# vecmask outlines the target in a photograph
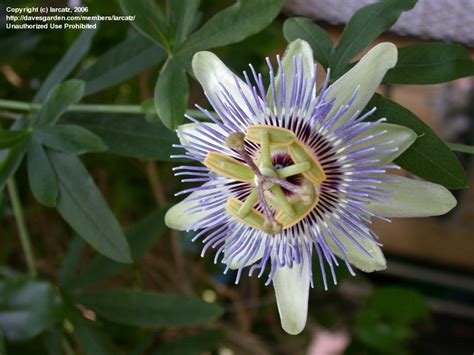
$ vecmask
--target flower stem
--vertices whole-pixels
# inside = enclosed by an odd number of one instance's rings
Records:
[[[20,238],[20,240],[25,256],[30,276],[36,277],[37,272],[34,259],[33,250],[31,245],[29,233],[27,228],[22,206],[19,198],[16,183],[12,177],[7,183],[8,192],[10,197],[15,218]]]
[[[118,105],[96,104],[79,104],[75,105],[70,105],[67,110],[68,111],[75,112],[102,113],[141,114],[146,113],[140,105]],[[27,112],[35,112],[41,109],[41,104],[32,103],[20,101],[0,99],[0,108],[5,109]],[[187,110],[187,113],[192,116],[199,119],[208,118],[198,110]],[[15,118],[13,115],[11,118]]]

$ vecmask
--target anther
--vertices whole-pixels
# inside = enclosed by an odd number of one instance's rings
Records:
[[[235,132],[230,134],[229,134],[227,138],[226,139],[226,145],[230,148],[240,152],[244,150],[244,145],[245,135],[241,132]]]

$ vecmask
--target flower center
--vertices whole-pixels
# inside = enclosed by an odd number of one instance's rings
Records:
[[[250,184],[250,192],[243,201],[233,197],[229,198],[226,204],[226,211],[241,222],[270,234],[276,234],[296,224],[308,215],[317,205],[319,198],[318,193],[320,184],[325,180],[326,176],[321,166],[310,151],[299,141],[291,131],[283,128],[266,125],[252,125],[247,128],[247,134],[238,132],[230,134],[227,138],[226,142],[229,147],[238,153],[242,161],[218,152],[209,152],[204,163],[212,172]],[[250,155],[246,146],[246,141],[254,143],[258,148],[257,152]]]

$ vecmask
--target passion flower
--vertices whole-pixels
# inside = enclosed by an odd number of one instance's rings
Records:
[[[175,168],[176,176],[183,176],[183,183],[204,183],[200,186],[183,189],[178,195],[191,193],[187,198],[170,209],[166,216],[166,224],[175,229],[197,231],[193,240],[202,239],[203,245],[202,256],[211,247],[216,249],[215,262],[220,258],[226,266],[225,271],[236,269],[238,282],[244,269],[261,277],[267,269],[267,284],[273,283],[283,329],[292,335],[301,332],[306,322],[309,289],[313,284],[312,263],[314,253],[322,275],[315,280],[327,289],[327,269],[336,283],[334,268],[342,261],[353,274],[352,266],[367,272],[384,269],[386,263],[375,234],[370,228],[372,218],[414,217],[444,214],[455,206],[456,201],[449,191],[440,185],[389,174],[386,170],[399,168],[392,161],[416,140],[416,134],[408,128],[386,123],[384,118],[368,122],[365,118],[376,113],[376,108],[361,113],[388,70],[396,64],[397,50],[393,44],[383,43],[374,47],[350,70],[329,87],[329,72],[322,85],[318,85],[312,51],[306,42],[298,40],[290,44],[283,58],[276,57],[278,69],[276,76],[268,58],[270,85],[266,91],[262,77],[250,66],[250,74],[243,73],[244,81],[236,76],[211,52],[197,52],[193,59],[193,70],[217,116],[198,106],[212,123],[205,123],[188,116],[193,123],[180,126],[177,131],[181,144],[187,153],[175,157],[189,159],[203,165],[185,165]]]

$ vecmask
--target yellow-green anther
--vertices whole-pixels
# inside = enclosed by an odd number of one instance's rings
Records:
[[[240,218],[244,218],[252,211],[253,207],[258,200],[258,193],[256,189],[255,190],[254,188],[245,201],[241,206],[238,211],[238,214]]]
[[[230,178],[239,181],[247,182],[251,182],[254,178],[254,174],[249,167],[233,158],[218,152],[209,152],[206,157],[204,161],[204,165],[209,168],[213,172]]]
[[[326,179],[326,176],[322,168],[319,164],[314,158],[306,149],[301,143],[295,141],[288,147],[288,151],[293,161],[298,164],[299,163],[309,162],[311,165],[310,169],[302,173],[307,179],[314,183],[320,183]]]
[[[226,144],[228,147],[237,151],[242,151],[240,150],[244,149],[244,145],[245,135],[241,132],[235,132],[230,134],[229,134],[227,138],[226,139]]]
[[[259,212],[253,209],[243,218],[240,217],[238,212],[243,204],[242,202],[234,198],[229,198],[225,206],[227,212],[231,214],[235,218],[243,223],[255,228],[262,230],[264,230],[265,217]]]
[[[275,185],[272,189],[273,195],[271,200],[271,204],[275,206],[273,207],[279,211],[283,211],[287,215],[290,217],[295,217],[295,211],[293,207],[288,201],[281,187],[277,185]]]
[[[298,223],[310,213],[314,209],[318,202],[319,198],[317,194],[313,194],[310,203],[305,203],[297,202],[292,205],[295,211],[295,215],[292,217],[282,211],[278,212],[275,217],[276,221],[282,224],[284,229],[288,228]]]
[[[250,125],[247,129],[246,139],[256,143],[260,143],[262,130],[269,134],[270,143],[273,145],[288,145],[292,143],[295,139],[294,133],[287,129],[283,128],[264,125]]]
[[[296,175],[308,171],[311,167],[311,163],[307,162],[301,162],[303,163],[299,163],[288,166],[277,170],[277,176],[280,178],[284,178]]]
[[[270,142],[270,136],[268,132],[264,130],[262,130],[260,134],[260,165],[265,168],[271,169],[273,168],[271,155]]]

